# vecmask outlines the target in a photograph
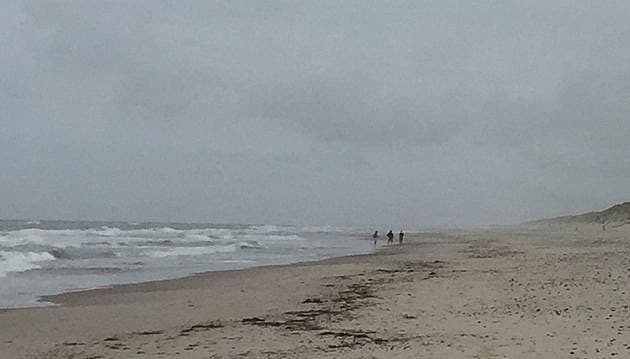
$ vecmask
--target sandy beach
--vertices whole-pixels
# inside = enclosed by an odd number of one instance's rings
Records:
[[[584,225],[544,228],[513,228],[409,234],[405,245],[382,249],[377,254],[337,258],[319,262],[210,273],[179,279],[65,294],[47,298],[59,306],[0,311],[0,358],[410,358],[622,358],[630,356],[630,302],[627,291],[630,283],[630,247],[628,226],[601,230],[601,226]]]
[[[630,1],[423,1],[9,0],[0,1],[0,359],[630,359]]]

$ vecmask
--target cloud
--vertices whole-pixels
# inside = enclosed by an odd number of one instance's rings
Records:
[[[404,142],[417,146],[439,143],[447,140],[464,120],[466,115],[462,98],[454,94],[446,94],[430,102],[425,102],[409,97],[391,97],[383,93],[383,85],[370,78],[370,73],[349,73],[338,77],[314,76],[287,84],[278,84],[270,88],[255,88],[242,100],[243,116],[274,122],[281,126],[291,127],[305,135],[313,136],[324,142],[343,142],[365,146],[381,146],[398,142]]]
[[[218,222],[397,223],[401,225],[466,224],[516,221],[601,207],[623,199],[628,174],[630,87],[629,4],[617,2],[598,3],[555,0],[550,2],[397,2],[389,5],[379,2],[137,1],[131,2],[29,1],[0,4],[0,181],[0,195],[6,202],[0,217],[189,220]]]

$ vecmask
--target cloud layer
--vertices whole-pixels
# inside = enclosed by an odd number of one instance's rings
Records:
[[[630,176],[630,120],[630,4],[612,1],[603,3],[557,0],[534,2],[379,2],[143,1],[125,2],[75,1],[23,1],[0,5],[0,193],[0,218],[77,218],[230,222],[391,225],[408,227],[502,223],[598,208],[628,199],[626,179]]]

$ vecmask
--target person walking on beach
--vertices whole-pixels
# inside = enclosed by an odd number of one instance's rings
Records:
[[[373,235],[373,237],[372,235],[374,245],[376,245],[377,244],[378,236],[379,238],[378,231],[379,230],[376,230]]]
[[[388,237],[387,243],[389,244],[393,244],[393,241],[394,235],[391,229],[387,234],[387,239]]]
[[[403,230],[401,230],[399,234],[399,244],[401,245],[403,244],[404,234]]]

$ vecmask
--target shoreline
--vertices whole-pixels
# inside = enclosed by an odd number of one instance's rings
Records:
[[[616,228],[603,232],[592,226],[575,232],[573,227],[554,231],[519,228],[412,234],[404,245],[387,247],[375,253],[331,258],[318,261],[205,273],[180,279],[119,286],[112,288],[64,294],[53,298],[62,305],[0,311],[0,353],[7,359],[65,359],[182,358],[186,359],[229,358],[414,358],[418,357],[468,359],[483,357],[525,358],[622,357],[629,352],[630,309],[626,294],[630,284],[630,228]]]
[[[51,301],[54,305],[0,309],[0,353],[5,353],[10,358],[45,358],[54,357],[49,350],[60,346],[65,349],[67,343],[86,343],[96,339],[153,331],[157,328],[169,328],[193,325],[201,317],[210,317],[220,320],[228,320],[245,315],[255,316],[264,313],[278,312],[288,308],[297,308],[303,296],[318,294],[320,277],[324,273],[336,274],[339,267],[359,267],[374,258],[394,255],[400,249],[396,246],[382,247],[372,253],[349,255],[296,263],[260,266],[232,270],[210,271],[179,278],[128,284],[43,296],[42,300]],[[274,286],[268,285],[278,280]],[[256,293],[254,298],[248,293]],[[166,315],[156,316],[156,312]]]
[[[0,311],[27,310],[37,308],[43,308],[61,306],[83,305],[85,303],[76,303],[88,298],[94,299],[97,295],[114,295],[138,292],[173,290],[184,289],[187,284],[194,286],[197,279],[201,278],[206,279],[213,277],[232,276],[236,274],[245,274],[260,270],[265,271],[277,269],[286,269],[294,267],[304,267],[340,263],[349,263],[364,257],[368,257],[384,255],[389,255],[381,252],[387,250],[392,251],[397,245],[379,248],[370,253],[345,255],[326,258],[308,261],[302,261],[284,264],[278,264],[255,266],[236,269],[214,270],[191,274],[181,277],[148,281],[133,283],[115,284],[110,286],[62,292],[57,294],[45,295],[39,297],[38,302],[49,302],[50,305],[24,307],[14,308],[0,308]]]
[[[316,263],[337,258],[349,257],[375,254],[381,248],[372,246],[369,252],[356,254],[344,254],[310,260],[298,260],[294,262],[275,264],[265,264],[249,266],[241,268],[209,270],[196,273],[192,273],[181,276],[170,278],[124,283],[93,287],[94,288],[84,288],[73,290],[62,290],[58,293],[38,295],[33,297],[35,298],[33,304],[28,304],[11,307],[0,307],[0,312],[18,310],[24,310],[34,308],[41,308],[52,307],[62,305],[63,298],[69,297],[78,296],[85,292],[105,292],[110,291],[117,292],[121,289],[126,287],[141,286],[150,286],[152,283],[155,286],[167,285],[170,281],[178,281],[201,276],[209,275],[212,273],[241,271],[258,268],[273,267],[283,267],[309,263]],[[368,242],[368,239],[355,239],[361,241]]]

